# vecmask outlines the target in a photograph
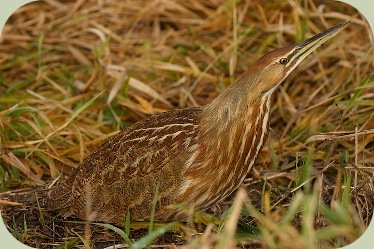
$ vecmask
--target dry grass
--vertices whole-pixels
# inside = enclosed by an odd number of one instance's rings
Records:
[[[187,244],[187,248],[229,247],[268,248],[313,248],[318,245],[325,248],[344,245],[353,241],[362,233],[372,217],[374,202],[373,170],[374,164],[374,111],[373,42],[370,29],[363,17],[349,6],[333,1],[304,0],[268,1],[236,1],[232,0],[186,1],[157,0],[143,1],[117,1],[105,0],[67,1],[45,0],[21,8],[10,19],[4,29],[0,49],[0,191],[43,184],[71,171],[95,148],[105,139],[130,124],[154,113],[208,103],[264,53],[289,43],[300,41],[341,21],[350,19],[353,23],[331,43],[324,46],[299,67],[285,82],[275,96],[271,113],[271,132],[267,143],[245,183],[246,190],[238,195],[226,225],[186,226],[159,238],[154,245]],[[113,245],[121,242],[121,238],[103,227],[92,227],[84,232],[84,225],[56,221],[50,227],[40,223],[40,217],[25,227],[22,220],[8,222],[9,228],[17,238],[28,244],[41,247],[63,246],[72,247]],[[137,239],[148,232],[131,228],[132,239]],[[218,215],[233,202],[228,200],[213,211]],[[223,222],[227,211],[218,219]]]

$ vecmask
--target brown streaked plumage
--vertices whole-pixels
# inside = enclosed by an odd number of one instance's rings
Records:
[[[273,92],[279,85],[296,67],[302,60],[323,43],[341,31],[350,22],[343,22],[299,44],[275,50],[265,55],[253,66],[211,103],[205,106],[171,111],[152,116],[120,132],[111,138],[85,159],[67,180],[59,182],[52,188],[44,191],[42,204],[47,209],[61,211],[65,216],[74,215],[82,219],[93,219],[106,222],[121,224],[128,211],[133,219],[147,219],[151,213],[153,196],[158,188],[160,198],[157,209],[157,219],[168,219],[180,215],[176,209],[169,208],[171,204],[183,204],[200,209],[204,209],[222,200],[238,188],[251,168],[266,139],[268,126],[271,97]]]

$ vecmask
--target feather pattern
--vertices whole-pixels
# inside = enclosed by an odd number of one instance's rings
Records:
[[[186,204],[200,209],[204,209],[222,200],[238,188],[253,165],[267,137],[271,97],[274,91],[289,74],[310,54],[323,43],[334,36],[350,23],[343,22],[301,43],[274,50],[263,56],[233,84],[207,106],[176,110],[149,117],[120,132],[111,138],[84,160],[68,179],[59,181],[53,188],[35,192],[42,195],[41,205],[48,209],[59,210],[65,215],[75,215],[83,219],[96,220],[113,223],[122,224],[126,214],[130,211],[132,219],[146,219],[151,215],[153,195],[158,191],[157,219],[167,219],[180,215],[179,211],[171,207],[175,204]],[[6,194],[11,199],[20,199],[31,203],[36,197],[24,193],[18,195]]]
[[[93,214],[96,220],[101,220],[115,223],[122,222],[123,217],[129,210],[133,218],[145,218],[150,215],[151,207],[151,201],[158,185],[160,198],[165,204],[174,203],[174,194],[180,186],[183,164],[179,162],[186,160],[189,154],[188,150],[193,144],[201,108],[190,108],[167,112],[152,116],[120,132],[111,138],[85,159],[83,163],[67,181],[51,189],[49,193],[49,209],[56,209],[64,205],[71,206],[66,215],[74,214],[84,219]],[[86,210],[87,203],[91,203],[90,210]],[[67,191],[70,184],[70,192],[67,196]],[[60,198],[65,196],[69,198]]]

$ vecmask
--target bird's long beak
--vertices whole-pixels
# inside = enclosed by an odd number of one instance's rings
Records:
[[[288,67],[292,70],[294,68],[310,54],[317,48],[340,32],[343,29],[351,22],[349,21],[345,21],[322,32],[296,45],[294,49],[287,55],[288,60],[287,67]]]

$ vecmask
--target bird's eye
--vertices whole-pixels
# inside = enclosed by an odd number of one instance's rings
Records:
[[[279,62],[279,63],[283,65],[287,64],[289,60],[286,58],[281,58]]]

